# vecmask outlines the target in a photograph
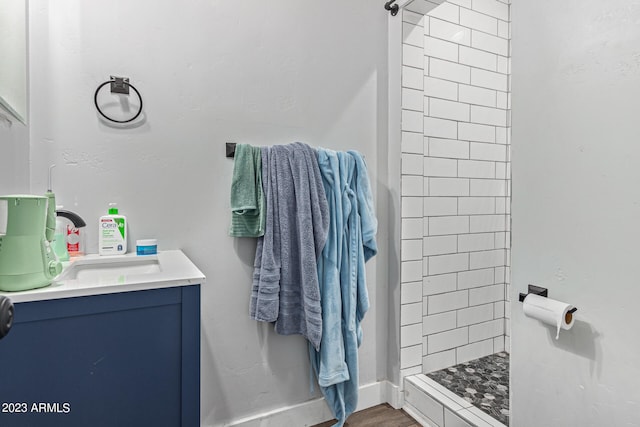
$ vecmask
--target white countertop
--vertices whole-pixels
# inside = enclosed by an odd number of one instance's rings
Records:
[[[160,251],[157,255],[138,256],[134,254],[111,256],[88,255],[63,263],[64,268],[62,274],[49,286],[32,290],[16,292],[0,292],[15,303],[85,296],[154,289],[201,284],[205,283],[205,276],[182,251],[178,250]],[[121,270],[116,266],[124,266]]]

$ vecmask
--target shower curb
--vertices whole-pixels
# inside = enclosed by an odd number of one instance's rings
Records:
[[[403,409],[419,422],[423,427],[507,427],[474,406],[469,402],[453,393],[423,374],[404,377],[404,388],[405,392]]]

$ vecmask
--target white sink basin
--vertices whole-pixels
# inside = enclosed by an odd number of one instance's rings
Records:
[[[192,263],[182,251],[178,250],[160,251],[157,255],[138,256],[134,253],[114,256],[100,256],[96,254],[88,255],[63,263],[63,272],[49,286],[27,291],[6,293],[0,291],[0,295],[8,296],[14,303],[114,293],[164,288],[197,284],[203,285],[205,278],[201,271]]]
[[[142,257],[95,257],[79,259],[68,266],[56,280],[57,281],[75,280],[84,281],[95,281],[99,283],[116,283],[120,282],[124,283],[127,277],[139,275],[161,273],[161,268],[157,255],[149,255]]]

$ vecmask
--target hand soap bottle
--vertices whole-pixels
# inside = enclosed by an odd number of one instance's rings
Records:
[[[99,255],[118,255],[127,253],[127,234],[126,217],[118,214],[118,208],[115,207],[116,203],[109,203],[108,215],[100,216],[99,225]]]
[[[53,249],[59,261],[68,261],[70,257],[69,256],[67,245],[67,232],[69,220],[61,216],[56,216],[56,227],[54,236],[54,240],[52,244]],[[56,212],[63,208],[63,206],[56,206]]]

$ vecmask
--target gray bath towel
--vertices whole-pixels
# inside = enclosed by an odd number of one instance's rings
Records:
[[[298,334],[304,335],[315,348],[319,348],[322,332],[322,320],[317,265],[317,260],[321,253],[327,238],[329,223],[329,210],[318,165],[316,152],[306,144],[294,143],[288,145],[274,146],[262,152],[263,168],[263,179],[266,196],[266,220],[265,235],[259,239],[256,253],[250,310],[251,317],[257,320],[275,322],[276,332],[283,335]]]

